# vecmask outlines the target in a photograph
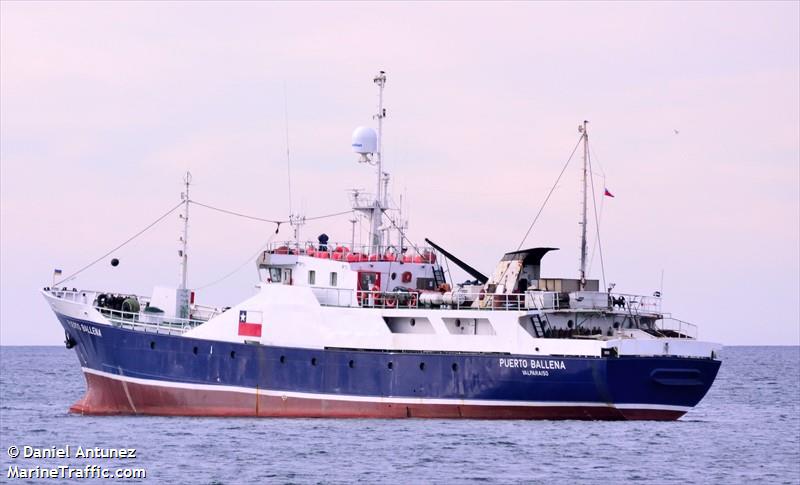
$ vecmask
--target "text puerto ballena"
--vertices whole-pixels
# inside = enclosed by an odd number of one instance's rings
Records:
[[[521,368],[523,375],[532,376],[549,376],[549,371],[554,370],[566,370],[566,366],[563,360],[551,360],[507,358],[499,358],[499,366],[506,368]]]

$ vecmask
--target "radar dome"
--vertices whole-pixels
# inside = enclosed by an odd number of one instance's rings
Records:
[[[352,138],[352,147],[354,152],[361,154],[369,154],[377,152],[377,134],[374,129],[367,127],[357,127],[353,133]]]

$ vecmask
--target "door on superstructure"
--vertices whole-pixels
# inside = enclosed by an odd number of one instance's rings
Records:
[[[362,305],[374,306],[376,301],[377,292],[381,291],[381,280],[380,273],[376,272],[358,272],[358,290],[357,294],[358,300]]]
[[[286,285],[292,285],[292,270],[289,268],[284,268],[283,271],[282,279],[282,283]]]

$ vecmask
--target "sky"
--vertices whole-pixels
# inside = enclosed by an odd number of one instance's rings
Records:
[[[179,202],[183,172],[193,173],[193,200],[274,220],[288,217],[287,132],[293,208],[309,217],[349,210],[348,189],[373,189],[374,173],[349,150],[353,128],[372,124],[378,96],[372,78],[380,68],[387,72],[383,156],[396,200],[402,193],[412,241],[430,238],[485,273],[490,273],[503,253],[516,249],[577,141],[577,124],[588,119],[596,191],[607,187],[616,197],[598,197],[605,277],[618,291],[648,295],[661,288],[665,311],[698,325],[700,338],[730,345],[799,345],[800,336],[800,4],[796,2],[489,3],[27,2],[0,2],[0,345],[61,344],[64,334],[38,290],[50,284],[54,267],[70,274],[130,237]],[[230,306],[253,294],[256,272],[249,258],[267,241],[275,226],[191,207],[188,280],[202,302]],[[68,286],[149,295],[154,285],[177,285],[179,220],[174,215],[71,281]],[[579,264],[580,159],[570,164],[524,246],[559,247],[543,260],[542,276],[576,278]],[[311,240],[322,231],[339,240],[350,239],[350,225],[345,216],[306,223],[301,234]],[[594,257],[590,276],[601,278],[598,256]],[[241,269],[215,285],[204,287],[237,269]],[[291,237],[284,225],[278,238]]]

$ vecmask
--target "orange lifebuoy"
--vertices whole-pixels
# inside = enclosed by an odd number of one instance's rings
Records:
[[[376,284],[371,287],[370,294],[372,300],[372,304],[376,307],[381,307],[383,304],[383,299],[381,296],[380,287]]]
[[[404,283],[410,283],[412,279],[412,275],[411,272],[407,271],[402,274],[402,276],[401,281]]]

